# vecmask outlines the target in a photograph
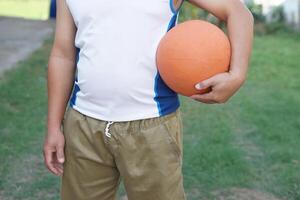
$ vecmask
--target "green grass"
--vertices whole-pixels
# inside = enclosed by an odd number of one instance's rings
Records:
[[[220,192],[230,193],[231,188],[247,188],[252,191],[258,191],[271,194],[279,198],[291,200],[300,199],[300,137],[299,133],[300,127],[300,71],[299,67],[300,59],[300,36],[295,34],[283,34],[270,36],[257,37],[255,41],[253,57],[248,80],[244,87],[226,105],[204,105],[181,97],[181,101],[184,124],[184,183],[188,200],[215,199]],[[42,147],[45,130],[46,110],[46,67],[51,41],[47,41],[43,47],[27,60],[20,63],[19,67],[5,74],[0,82],[0,142],[0,199],[59,199],[59,179],[51,175],[44,167],[42,157]]]
[[[45,46],[26,61],[20,63],[18,68],[11,71],[2,76],[0,84],[0,139],[1,143],[0,150],[0,199],[42,199],[43,195],[49,199],[58,199],[58,190],[57,179],[50,175],[43,166],[42,151],[43,137],[45,130],[46,96],[46,62],[49,52],[51,42],[47,42]]]
[[[299,67],[300,61],[300,35],[285,35],[257,37],[255,41],[253,57],[248,80],[242,90],[226,105],[210,106],[202,105],[183,99],[182,104],[185,128],[185,162],[184,169],[186,188],[200,188],[202,193],[235,187],[244,187],[269,193],[288,199],[300,199],[300,175],[299,166],[300,148],[299,144],[300,140],[299,132],[300,128],[300,92],[300,71]],[[200,195],[194,198],[199,199]]]
[[[21,17],[31,19],[44,19],[42,20],[48,19],[50,6],[50,0],[0,0],[0,16],[6,16]]]

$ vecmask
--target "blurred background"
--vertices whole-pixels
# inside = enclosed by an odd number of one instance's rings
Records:
[[[205,105],[194,102],[184,97],[180,97],[184,126],[184,184],[188,200],[300,200],[300,67],[300,0],[246,0],[246,4],[255,17],[255,41],[248,79],[242,89],[226,105]],[[47,111],[46,82],[47,62],[52,43],[55,17],[55,2],[47,0],[0,0],[0,200],[59,200],[59,178],[52,176],[43,166],[42,149]],[[185,2],[180,12],[180,22],[191,19],[200,19],[207,20],[218,25],[226,30],[225,26],[213,16]],[[119,191],[119,199],[126,200],[126,194],[122,184]]]

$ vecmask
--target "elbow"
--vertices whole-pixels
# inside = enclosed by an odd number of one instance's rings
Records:
[[[59,58],[62,59],[71,61],[75,61],[76,55],[76,49],[74,47],[62,45],[60,44],[54,43],[54,44],[51,51],[50,56],[51,57]]]

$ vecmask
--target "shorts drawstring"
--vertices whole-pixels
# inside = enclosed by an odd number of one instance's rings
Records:
[[[111,125],[115,122],[109,121],[108,120],[105,130],[105,135],[110,138],[111,138],[111,134],[109,133],[109,129],[110,125]]]

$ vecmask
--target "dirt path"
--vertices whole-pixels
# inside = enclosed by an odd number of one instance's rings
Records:
[[[5,71],[15,66],[19,61],[23,60],[32,53],[39,48],[40,48],[46,38],[49,38],[53,33],[54,25],[54,21],[46,21],[28,20],[17,18],[12,18],[0,17],[0,75]]]

